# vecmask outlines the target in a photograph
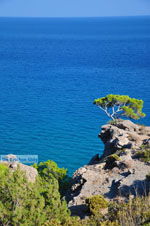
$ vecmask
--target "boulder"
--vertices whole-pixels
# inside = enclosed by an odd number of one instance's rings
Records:
[[[20,170],[25,173],[26,179],[27,177],[28,182],[30,182],[34,183],[38,174],[37,170],[33,167],[26,165],[23,164],[15,161],[13,162],[5,162],[5,164],[7,164],[11,171],[14,171],[19,167]]]

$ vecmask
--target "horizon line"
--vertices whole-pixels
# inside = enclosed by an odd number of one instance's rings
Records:
[[[121,16],[123,15],[119,16],[118,15],[116,16],[0,16],[0,18],[36,18],[34,19],[38,18],[36,19],[40,18],[43,19],[41,18],[45,19],[43,18],[47,19],[45,18],[50,19],[72,19],[70,18],[75,19],[73,18],[77,19],[79,18],[79,19],[83,18],[82,19],[86,18],[84,19],[89,18],[111,18],[126,17],[150,17],[150,15],[129,15]]]

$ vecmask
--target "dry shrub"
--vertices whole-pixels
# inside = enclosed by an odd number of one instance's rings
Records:
[[[129,201],[127,204],[123,204],[119,209],[117,215],[118,220],[121,226],[132,226],[145,225],[149,223],[150,223],[150,194],[149,196],[143,197],[138,197],[134,199]]]

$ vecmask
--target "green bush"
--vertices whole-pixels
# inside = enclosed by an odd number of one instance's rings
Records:
[[[118,217],[121,224],[122,225],[126,226],[131,225],[131,224],[136,226],[137,225],[141,225],[145,223],[150,223],[150,197],[144,197],[142,198],[138,197],[132,200],[128,203],[121,207],[118,212]]]
[[[67,175],[67,169],[61,168],[59,168],[57,164],[53,161],[51,160],[47,160],[49,161],[38,163],[40,164],[34,164],[33,167],[35,167],[38,171],[39,175],[46,181],[52,180],[56,179],[58,181],[59,185],[59,189],[61,196],[64,196],[65,192],[69,187],[71,179]]]
[[[128,202],[129,203],[118,204],[115,202],[108,202],[103,196],[97,195],[87,198],[86,203],[88,205],[91,216],[88,218],[82,220],[78,217],[71,217],[66,202],[61,200],[61,195],[59,191],[60,182],[66,177],[66,170],[58,168],[58,166],[52,160],[35,166],[39,173],[35,182],[31,183],[28,182],[24,173],[19,168],[14,172],[7,167],[8,166],[0,163],[0,225],[16,226],[20,225],[25,226],[45,226],[83,226],[130,226],[143,225],[148,226],[150,222],[150,196],[139,198],[139,197]]]
[[[39,175],[43,178],[47,179],[51,179],[54,178],[58,180],[58,181],[63,179],[66,175],[67,171],[67,169],[61,168],[59,168],[57,164],[53,161],[51,160],[47,160],[49,161],[38,163],[40,164],[34,164],[33,167],[35,167],[38,171]]]
[[[28,183],[26,179],[24,174],[19,169],[14,172],[10,172],[8,170],[7,173],[0,176],[0,224],[3,225],[19,225],[17,224],[24,225],[39,225],[44,222],[46,216],[45,215],[43,211],[45,203],[44,204],[44,199],[39,193],[37,184],[34,184]]]
[[[113,220],[111,221],[116,221],[118,222],[120,226],[131,226],[129,225],[136,226],[145,225],[146,223],[150,223],[150,196],[147,196],[143,197],[137,197],[133,199],[128,202],[126,202],[119,204],[115,202],[111,202],[109,205],[109,214],[108,212],[109,219]]]
[[[45,202],[45,211],[47,218],[47,220],[56,220],[59,222],[63,222],[66,217],[67,219],[69,215],[70,217],[70,212],[67,207],[67,205],[65,201],[61,201],[60,186],[61,182],[66,176],[66,174],[67,170],[63,168],[59,168],[55,162],[50,160],[46,162],[42,162],[39,164],[33,166],[38,170],[39,176],[39,181],[40,187],[39,189],[41,194],[44,198]]]
[[[8,170],[8,166],[6,164],[2,163],[0,163],[0,176],[4,176],[2,175],[7,174]]]
[[[99,195],[94,195],[96,196],[93,196],[89,198],[86,199],[86,203],[89,207],[89,209],[92,215],[96,216],[97,215],[101,215],[101,210],[106,209],[108,207],[108,203],[107,201],[103,196]]]
[[[15,171],[10,171],[6,167],[0,166],[5,173],[1,171],[0,182],[0,225],[10,225],[16,226],[21,225],[25,226],[28,225],[33,226],[37,225],[41,226],[47,221],[57,221],[62,223],[65,222],[68,217],[70,217],[70,213],[68,209],[65,201],[61,201],[59,190],[59,185],[58,181],[55,176],[52,176],[53,174],[50,177],[49,168],[49,163],[44,163],[43,166],[47,165],[48,167],[43,167],[43,170],[41,170],[41,173],[37,178],[35,183],[29,183],[26,178],[24,174],[19,168]],[[54,175],[58,174],[59,171],[56,167],[56,174],[55,173],[55,167],[53,170]],[[63,174],[59,173],[60,177],[61,178]]]
[[[116,221],[112,222],[107,220],[108,221],[104,221],[99,225],[102,226],[120,226],[120,224]]]
[[[91,197],[87,200],[90,210],[92,214],[89,218],[89,219],[82,221],[83,225],[92,226],[136,226],[141,225],[148,226],[150,223],[150,196],[140,197],[133,199],[128,202],[119,203],[112,201],[113,202],[108,202],[101,196],[96,195],[96,196]],[[108,206],[108,213],[102,217],[101,210],[107,208]]]

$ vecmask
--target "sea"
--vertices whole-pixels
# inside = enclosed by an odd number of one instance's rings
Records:
[[[144,112],[148,115],[137,122],[150,126],[150,16],[143,17],[117,17],[95,18],[0,18],[0,155],[10,154],[21,155],[38,155],[39,161],[54,160],[61,167],[67,168],[70,175],[78,168],[88,163],[94,154],[103,154],[103,145],[98,136],[102,125],[107,123],[109,119],[102,111],[93,104],[94,99],[110,94],[128,95],[132,97],[144,100]]]

